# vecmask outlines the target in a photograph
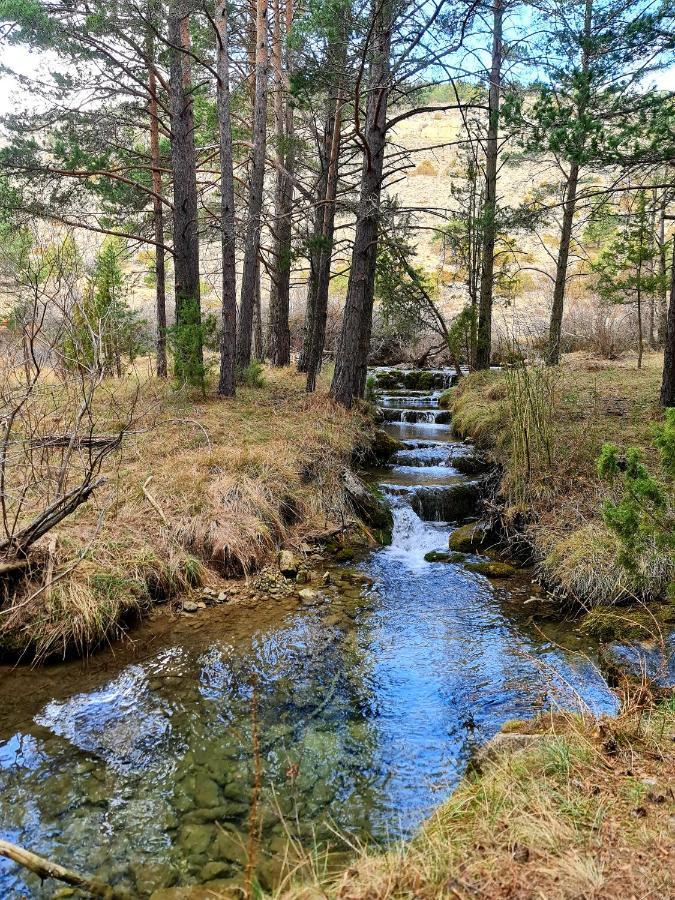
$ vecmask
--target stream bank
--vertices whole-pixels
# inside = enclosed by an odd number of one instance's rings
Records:
[[[115,386],[115,398],[134,407],[134,431],[127,436],[118,457],[108,457],[101,473],[107,480],[75,514],[63,520],[31,554],[28,567],[13,581],[0,574],[0,658],[40,662],[90,654],[135,631],[139,621],[185,599],[202,603],[201,587],[213,588],[216,599],[230,579],[253,573],[275,560],[279,547],[301,547],[309,538],[341,527],[350,517],[341,476],[357,446],[367,445],[372,428],[367,415],[346,410],[330,401],[325,390],[307,396],[303,375],[287,369],[266,371],[263,386],[239,388],[237,398],[224,402],[213,389],[206,397],[175,388],[162,379],[124,380]],[[99,411],[103,429],[109,412],[104,404]]]
[[[551,707],[577,707],[581,699],[596,715],[616,711],[618,701],[594,666],[597,644],[565,623],[547,621],[535,626],[528,611],[542,600],[526,570],[493,581],[464,564],[491,561],[480,552],[459,561],[432,562],[424,557],[447,548],[450,535],[471,514],[465,494],[474,490],[476,476],[461,474],[451,462],[471,449],[454,438],[438,404],[442,384],[412,398],[405,388],[387,388],[387,432],[400,444],[389,466],[370,472],[371,481],[391,502],[393,528],[391,544],[356,556],[350,567],[328,566],[326,580],[307,597],[271,595],[267,604],[218,604],[205,615],[186,616],[160,632],[141,626],[133,643],[95,655],[86,667],[75,661],[35,671],[3,669],[0,678],[0,831],[5,838],[142,897],[181,897],[186,886],[201,885],[226,894],[237,890],[245,865],[253,794],[257,796],[255,871],[261,885],[271,889],[281,876],[290,836],[296,847],[330,846],[334,868],[350,856],[354,839],[376,847],[410,835],[460,781],[474,749],[514,718],[529,718]],[[49,897],[51,889],[0,860],[0,894],[9,897]]]

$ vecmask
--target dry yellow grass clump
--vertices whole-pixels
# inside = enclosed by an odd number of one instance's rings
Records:
[[[597,476],[596,462],[603,444],[610,441],[624,447],[639,446],[648,462],[659,468],[652,437],[653,426],[663,416],[658,404],[662,360],[659,354],[650,355],[643,370],[634,369],[634,359],[611,363],[574,354],[568,357],[562,366],[518,375],[513,371],[477,373],[462,381],[453,404],[453,423],[458,433],[471,437],[489,450],[503,470],[501,489],[505,520],[515,533],[522,533],[534,549],[539,570],[547,582],[587,606],[610,603],[636,595],[653,601],[664,597],[673,562],[666,552],[657,548],[643,558],[639,591],[617,560],[619,545],[602,521],[602,503],[612,496],[612,488]]]
[[[428,821],[414,840],[383,855],[365,853],[347,870],[328,883],[314,871],[303,885],[280,890],[284,900],[313,900],[319,896],[339,900],[391,900],[403,898],[468,900],[472,898],[517,898],[614,900],[620,897],[671,897],[675,895],[675,834],[673,830],[675,759],[675,705],[671,702],[657,708],[631,710],[614,719],[595,721],[590,717],[556,714],[529,723],[514,723],[513,731],[523,730],[532,737],[503,742],[501,751],[488,756],[479,773],[468,774],[450,799]]]
[[[118,456],[108,458],[102,473],[108,480],[85,505],[55,528],[31,556],[31,566],[18,583],[5,580],[5,595],[0,602],[0,646],[16,654],[25,651],[41,658],[86,650],[118,635],[130,618],[208,578],[240,576],[257,569],[280,544],[297,544],[309,535],[346,520],[341,475],[353,451],[367,433],[367,420],[357,412],[349,413],[329,401],[325,388],[310,396],[304,393],[304,378],[289,370],[266,373],[263,388],[241,387],[235,401],[186,392],[152,378],[128,379],[107,384],[119,407],[135,401],[134,421]],[[98,410],[100,423],[105,422],[105,410]]]

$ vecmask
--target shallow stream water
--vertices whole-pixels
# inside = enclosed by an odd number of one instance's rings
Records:
[[[439,389],[452,379],[446,372],[424,390],[413,393],[388,375],[381,399],[387,430],[405,444],[388,467],[372,474],[392,504],[395,522],[392,545],[370,553],[357,566],[375,581],[371,589],[358,583],[358,574],[334,572],[333,585],[317,605],[305,608],[295,600],[272,600],[264,607],[224,606],[160,628],[142,627],[127,644],[96,655],[88,664],[74,662],[38,670],[0,668],[0,835],[71,867],[125,887],[142,899],[163,886],[208,883],[221,890],[239,880],[246,855],[252,788],[259,768],[261,841],[256,856],[257,876],[267,886],[278,878],[290,836],[306,848],[327,843],[344,851],[348,840],[383,843],[409,834],[460,779],[473,748],[496,732],[506,719],[531,716],[553,704],[573,706],[583,702],[597,712],[614,710],[616,700],[594,666],[594,649],[567,624],[533,625],[526,610],[534,589],[527,574],[493,583],[458,564],[425,562],[425,552],[447,548],[456,486],[474,482],[452,467],[452,457],[468,449],[452,439],[447,413],[438,406]],[[0,859],[0,897],[52,897],[56,890]]]

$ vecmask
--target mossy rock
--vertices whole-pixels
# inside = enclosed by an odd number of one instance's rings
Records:
[[[346,470],[343,474],[343,482],[348,500],[355,512],[373,534],[376,540],[384,544],[390,543],[393,529],[393,515],[382,493],[375,488],[367,485],[350,470]]]
[[[355,550],[350,547],[344,547],[336,551],[333,555],[334,559],[339,562],[348,562],[352,561],[355,557]]]
[[[465,561],[466,554],[460,552],[442,551],[430,551],[423,556],[426,562],[438,562],[457,563]]]
[[[662,627],[675,611],[675,607],[672,603],[671,604],[653,605],[648,608],[632,606],[599,606],[586,613],[580,624],[580,631],[602,642],[646,640],[658,634]]]
[[[391,545],[393,538],[393,526],[390,528],[381,528],[372,530],[371,533],[376,542],[382,546],[387,546]]]
[[[451,458],[451,466],[462,474],[471,476],[485,473],[490,467],[488,462],[482,455],[475,453],[468,453]]]
[[[378,429],[374,434],[370,449],[370,455],[375,463],[387,463],[393,456],[397,452],[405,448],[405,444],[390,435],[382,429]]]
[[[468,553],[477,551],[485,547],[489,542],[489,531],[476,522],[466,524],[454,530],[449,537],[449,550]]]
[[[517,573],[517,569],[509,564],[496,561],[489,561],[487,562],[471,562],[465,564],[465,568],[475,573],[484,575],[489,578],[507,578],[511,577]]]
[[[411,504],[415,512],[425,521],[459,522],[475,516],[481,497],[482,488],[478,482],[469,482],[459,481],[453,484],[445,486],[437,486],[432,484],[420,485],[411,496]]]

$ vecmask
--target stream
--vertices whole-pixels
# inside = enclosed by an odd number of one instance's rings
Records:
[[[272,600],[263,607],[224,606],[156,628],[142,626],[129,641],[82,661],[37,669],[0,667],[0,836],[145,898],[164,886],[202,884],[224,890],[241,880],[255,783],[261,839],[256,854],[256,875],[265,887],[278,881],[290,835],[303,848],[331,845],[336,865],[345,860],[350,839],[379,845],[409,835],[458,783],[473,749],[496,732],[507,719],[531,716],[554,704],[573,707],[583,702],[594,712],[614,712],[617,701],[594,666],[595,646],[565,622],[532,623],[527,602],[538,594],[527,572],[493,582],[457,563],[424,561],[427,551],[447,549],[449,533],[473,511],[477,478],[461,475],[451,462],[470,448],[452,438],[448,412],[438,407],[441,390],[453,381],[450,372],[423,373],[424,379],[384,368],[374,374],[386,430],[404,444],[387,467],[370,473],[390,502],[395,519],[392,544],[366,554],[352,569],[331,567],[331,583],[315,605],[303,606],[295,599]],[[59,886],[39,880],[0,858],[0,897],[53,897]]]

